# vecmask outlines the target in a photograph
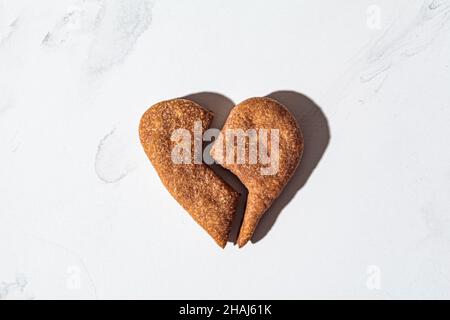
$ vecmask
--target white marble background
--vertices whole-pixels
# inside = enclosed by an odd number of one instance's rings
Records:
[[[450,67],[450,0],[323,0],[317,1],[205,0],[187,1],[161,0],[0,0],[0,298],[7,298],[371,298],[450,298]],[[148,106],[161,100],[206,91],[222,94],[236,103],[248,97],[266,95],[277,90],[292,90],[306,95],[320,107],[328,119],[331,136],[327,150],[305,185],[284,209],[265,238],[240,250],[230,244],[221,251],[167,193],[140,147],[137,132],[138,119]]]

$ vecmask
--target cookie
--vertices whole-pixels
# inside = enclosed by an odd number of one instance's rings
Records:
[[[248,190],[247,204],[237,240],[239,247],[244,246],[251,238],[260,219],[289,181],[300,162],[304,147],[304,140],[300,129],[296,121],[287,108],[275,100],[268,98],[251,98],[239,104],[232,109],[221,132],[220,138],[216,140],[211,149],[211,155],[217,162],[237,176]],[[241,140],[240,147],[237,136],[232,136],[237,132],[244,133],[245,140]],[[257,133],[257,143],[255,144],[251,133]],[[243,145],[246,151],[239,154],[239,149]],[[231,136],[231,140],[226,138]]]
[[[238,200],[240,195],[235,191],[218,176],[209,167],[196,157],[199,143],[201,153],[201,141],[197,141],[197,147],[194,142],[188,149],[181,157],[177,157],[177,150],[180,146],[180,137],[173,133],[181,132],[190,135],[194,141],[195,125],[201,135],[210,125],[213,118],[213,114],[192,101],[181,99],[175,99],[158,103],[148,109],[143,115],[140,122],[139,131],[140,140],[145,152],[165,187],[176,200],[215,241],[222,249],[226,245],[231,228],[231,224],[236,211]]]

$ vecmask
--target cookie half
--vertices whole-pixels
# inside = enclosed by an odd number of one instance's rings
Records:
[[[270,98],[251,98],[239,104],[232,109],[221,132],[221,137],[214,144],[211,149],[211,156],[219,163],[238,177],[248,190],[247,204],[237,240],[239,247],[244,246],[251,238],[260,219],[273,202],[277,198],[292,176],[300,162],[304,147],[303,135],[295,119],[285,106]],[[258,140],[256,144],[252,143],[251,133],[256,133]],[[240,158],[239,150],[244,145],[244,159]],[[238,140],[237,133],[244,134],[244,139],[240,141],[240,147]],[[231,143],[227,136],[233,139]]]
[[[201,141],[197,141],[197,150],[194,141],[194,127],[201,135],[209,127],[213,118],[213,114],[192,101],[181,99],[174,99],[155,104],[146,111],[141,119],[139,129],[140,140],[145,152],[158,174],[160,179],[169,192],[177,201],[193,218],[215,241],[222,249],[226,245],[240,195],[229,186],[223,179],[218,176],[205,164],[198,160],[198,142],[201,150]],[[180,143],[181,136],[177,133],[191,134],[191,146],[187,147],[183,145],[187,140]],[[186,152],[179,157],[176,150],[187,151],[189,147],[191,152]]]

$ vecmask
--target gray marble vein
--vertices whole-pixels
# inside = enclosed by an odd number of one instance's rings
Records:
[[[74,4],[73,6],[70,6],[65,14],[56,24],[52,30],[47,33],[42,41],[42,45],[55,48],[58,47],[64,43],[69,41],[73,41],[78,37],[91,33],[97,28],[98,28],[104,17],[105,9],[105,0],[93,0],[87,1],[85,0]]]
[[[16,274],[15,281],[11,282],[6,282],[4,281],[0,282],[0,300],[8,299],[21,300],[30,300],[34,299],[34,295],[30,293],[25,289],[28,284],[27,277],[23,274]]]
[[[152,4],[151,0],[137,0],[133,1],[123,0],[113,0],[109,1],[101,0],[84,0],[73,5],[55,26],[52,30],[47,33],[42,41],[42,45],[49,48],[57,48],[67,42],[76,41],[82,41],[86,38],[89,38],[89,44],[86,49],[87,60],[86,63],[88,71],[92,73],[101,73],[124,61],[143,32],[147,30],[151,22]]]
[[[403,60],[416,55],[426,49],[433,44],[437,37],[441,35],[444,28],[450,24],[450,0],[425,0],[416,15],[404,28],[395,23],[386,29],[384,33],[377,39],[369,50],[366,60],[367,64],[360,77],[361,82],[369,82],[381,74],[388,72],[393,66],[399,63]]]
[[[98,299],[98,291],[94,279],[91,274],[83,258],[77,253],[73,250],[59,243],[52,240],[46,239],[39,236],[33,235],[31,235],[31,237],[38,241],[52,246],[60,249],[75,257],[86,274],[88,280],[93,291],[93,294],[96,299]]]
[[[133,170],[127,159],[125,153],[123,150],[125,142],[123,141],[123,136],[116,133],[116,128],[114,128],[101,139],[98,145],[96,154],[94,168],[95,166],[95,172],[98,178],[105,183],[117,183],[128,175]]]
[[[88,67],[91,72],[100,72],[105,71],[117,64],[122,63],[134,46],[138,39],[149,26],[151,22],[152,3],[147,0],[138,0],[134,1],[123,0],[113,2],[111,7],[107,7],[104,22],[100,27],[89,52]]]
[[[384,28],[379,35],[363,47],[350,61],[349,66],[345,72],[341,74],[325,94],[325,100],[334,103],[345,98],[347,92],[353,86],[364,85],[364,96],[357,99],[362,104],[380,92],[391,72],[393,67],[431,47],[439,37],[445,34],[450,26],[450,0],[424,0],[418,5],[411,2],[410,6],[417,6],[417,11],[410,16],[401,14]],[[442,42],[450,38],[441,37]],[[338,112],[337,108],[334,112]]]
[[[9,40],[14,33],[17,29],[19,22],[19,18],[18,16],[15,20],[8,25],[0,28],[0,47]]]
[[[22,143],[21,139],[20,138],[19,131],[16,131],[16,132],[12,138],[11,141],[11,151],[12,153],[16,153],[19,149]]]
[[[0,96],[0,116],[7,112],[9,110],[13,108],[14,106],[12,99],[10,94],[7,93],[6,94],[4,90]]]

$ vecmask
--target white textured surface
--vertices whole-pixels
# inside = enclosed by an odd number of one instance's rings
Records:
[[[0,298],[450,298],[450,89],[450,0],[252,1],[42,0],[38,1],[0,0]],[[265,238],[240,250],[230,244],[222,252],[167,193],[140,147],[137,132],[138,119],[148,106],[160,100],[207,91],[220,93],[236,103],[248,97],[266,95],[283,89],[305,94],[321,108],[329,123],[331,138],[325,153],[305,184],[283,210]],[[378,8],[381,15],[380,30],[373,20]],[[374,275],[381,281],[373,287]]]

